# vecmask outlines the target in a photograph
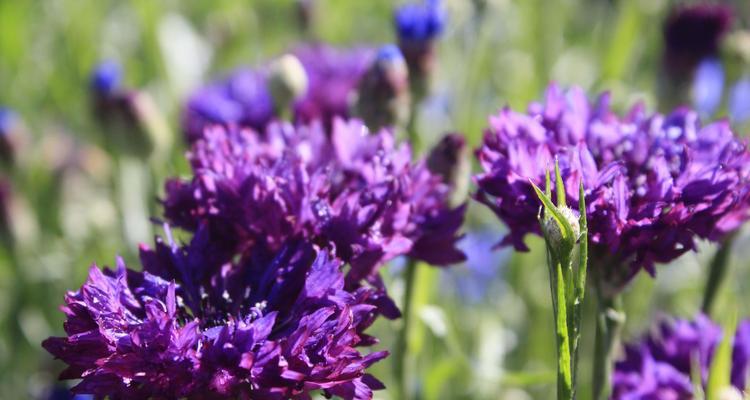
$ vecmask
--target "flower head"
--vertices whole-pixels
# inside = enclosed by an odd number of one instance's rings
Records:
[[[201,138],[206,129],[215,126],[251,128],[261,132],[278,117],[281,110],[278,104],[294,100],[293,108],[294,120],[301,123],[321,121],[329,127],[335,117],[350,115],[356,88],[374,58],[375,50],[365,47],[358,47],[350,49],[340,49],[321,44],[311,44],[297,47],[288,54],[270,65],[264,65],[253,68],[240,68],[226,78],[210,83],[194,92],[185,105],[182,117],[182,125],[187,141],[191,143]]]
[[[407,41],[429,41],[434,39],[441,34],[444,29],[447,17],[441,0],[424,0],[420,3],[409,3],[398,8],[394,14],[394,19],[395,25],[399,39]]]
[[[705,3],[676,6],[671,12],[664,25],[665,61],[667,68],[676,73],[682,73],[689,72],[704,58],[716,56],[719,52],[721,41],[731,26],[733,18],[733,12],[731,8],[725,5]]]
[[[464,212],[464,207],[450,209],[447,204],[448,187],[421,163],[412,163],[408,145],[396,146],[392,133],[385,130],[373,135],[358,121],[335,120],[329,136],[320,124],[305,125],[294,128],[288,124],[271,124],[263,136],[252,131],[216,128],[206,132],[205,137],[194,144],[189,156],[195,176],[190,180],[170,180],[166,186],[165,213],[168,220],[182,228],[195,230],[205,222],[224,248],[218,251],[228,256],[261,244],[275,250],[289,238],[298,234],[324,247],[334,249],[337,256],[353,266],[346,279],[352,286],[364,279],[377,280],[377,267],[399,255],[408,254],[433,264],[446,265],[463,259],[463,254],[455,247]]]
[[[704,384],[707,380],[714,353],[723,336],[722,329],[703,314],[699,314],[694,320],[665,320],[652,332],[639,341],[626,345],[624,357],[616,363],[613,378],[613,399],[626,399],[635,398],[652,399],[675,398],[692,398],[693,394],[692,376],[700,376]],[[742,323],[735,334],[733,350],[733,358],[731,384],[738,389],[744,389],[749,371],[747,361],[750,338],[746,334],[750,328],[750,320]],[[693,371],[696,367],[701,370]]]
[[[545,172],[558,159],[568,197],[578,199],[577,187],[582,179],[585,188],[589,237],[594,255],[610,257],[598,267],[606,283],[617,291],[642,267],[654,274],[654,263],[668,262],[694,248],[697,237],[716,241],[748,219],[748,197],[750,193],[750,156],[744,143],[736,140],[726,121],[703,126],[695,113],[681,108],[666,116],[658,114],[648,115],[639,104],[624,116],[619,116],[609,109],[609,94],[603,94],[593,105],[579,88],[563,92],[553,85],[548,89],[545,104],[531,104],[526,115],[505,108],[491,118],[482,146],[477,153],[484,172],[475,178],[479,188],[476,198],[489,207],[509,226],[510,232],[500,244],[526,250],[523,238],[528,233],[540,233],[536,218],[540,204],[528,180],[542,186]]]
[[[119,63],[110,60],[106,60],[97,65],[91,73],[90,82],[91,89],[95,92],[105,95],[111,94],[120,87],[122,76],[122,69]]]
[[[194,92],[187,101],[182,114],[182,126],[188,142],[192,142],[202,137],[204,130],[214,125],[250,127],[256,129],[263,129],[274,118],[276,111],[273,98],[268,85],[267,71],[244,68],[236,71],[225,79],[210,84]]]
[[[427,92],[430,77],[434,68],[436,55],[435,44],[437,38],[443,32],[447,17],[441,0],[424,0],[420,3],[409,3],[397,9],[394,15],[394,19],[399,45],[404,56],[409,69],[409,74],[413,93],[416,98],[422,98]]]
[[[305,242],[291,241],[272,257],[259,250],[241,261],[220,264],[212,252],[212,239],[201,229],[189,245],[181,247],[170,241],[157,240],[155,248],[141,247],[142,273],[127,269],[119,258],[115,270],[101,270],[93,266],[82,288],[65,296],[66,336],[49,338],[42,344],[48,351],[68,365],[61,379],[82,379],[72,392],[119,398],[250,398],[279,399],[305,397],[315,389],[347,399],[367,399],[383,385],[365,372],[366,368],[386,356],[386,352],[363,354],[356,347],[375,343],[376,339],[363,333],[377,315],[373,301],[378,293],[369,287],[345,292],[340,263],[326,253]]]
[[[309,123],[317,120],[322,121],[329,127],[335,117],[350,117],[356,90],[361,80],[375,59],[376,49],[362,46],[347,49],[334,47],[323,44],[309,44],[295,48],[292,52],[301,62],[307,74],[309,81],[307,94],[295,104],[295,121],[303,123]]]

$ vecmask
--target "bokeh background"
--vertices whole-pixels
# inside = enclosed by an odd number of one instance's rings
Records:
[[[311,30],[301,30],[296,0],[209,1],[4,0],[0,2],[0,106],[14,110],[15,166],[3,166],[0,189],[2,244],[0,248],[0,399],[46,398],[63,366],[40,348],[42,339],[62,332],[63,314],[58,310],[66,290],[80,287],[92,262],[110,266],[118,254],[136,266],[136,242],[147,242],[162,230],[148,218],[159,217],[163,178],[189,173],[183,157],[186,148],[179,129],[179,109],[190,90],[237,67],[261,63],[300,42],[318,40],[342,46],[393,43],[392,11],[399,1],[318,0]],[[662,24],[673,2],[664,0],[447,0],[450,20],[439,47],[434,91],[422,104],[417,126],[423,151],[445,131],[462,131],[474,147],[479,142],[488,116],[506,104],[523,110],[529,101],[540,98],[548,81],[580,86],[592,93],[609,89],[620,110],[639,99],[652,108],[663,109],[684,99],[660,99],[663,41]],[[486,210],[472,203],[463,244],[470,261],[446,270],[420,268],[416,296],[416,328],[410,338],[410,370],[421,399],[545,399],[553,397],[556,359],[548,280],[540,238],[530,239],[532,252],[518,255],[507,249],[490,251],[505,229]],[[119,168],[119,150],[93,116],[89,93],[89,73],[104,58],[123,65],[125,85],[148,92],[168,123],[172,138],[144,168]],[[698,310],[706,274],[705,266],[716,249],[705,243],[699,253],[684,256],[671,265],[659,267],[656,281],[643,273],[625,293],[628,315],[625,337],[635,337],[661,312],[690,316]],[[749,316],[750,238],[743,233],[732,250],[730,277],[719,299],[719,310],[738,310],[740,316]],[[399,322],[381,320],[373,329],[383,348],[390,348]],[[400,299],[403,287],[399,261],[385,272],[393,298]],[[734,29],[748,28],[750,2],[736,1]],[[590,360],[593,332],[590,319],[584,332],[582,360]],[[372,371],[388,385],[392,380],[390,360],[377,364]],[[581,399],[588,398],[589,363],[581,365]],[[730,82],[743,74],[736,62],[725,69],[725,81]],[[725,101],[708,118],[727,116]],[[375,394],[379,399],[396,398],[386,390]],[[747,126],[735,125],[741,134],[748,134]]]

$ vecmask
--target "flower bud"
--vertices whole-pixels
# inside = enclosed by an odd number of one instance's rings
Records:
[[[286,54],[273,62],[270,67],[269,84],[269,88],[277,108],[281,110],[289,110],[293,102],[301,98],[306,94],[308,87],[308,77],[304,67],[296,56],[290,54]]]
[[[551,217],[546,219],[544,225],[545,235],[551,247],[557,251],[563,248],[564,240],[562,231],[560,226],[554,218]],[[570,225],[573,232],[573,237],[568,239],[570,244],[574,244],[578,239],[580,235],[580,227],[578,217],[573,210],[567,207],[558,207],[558,210]]]
[[[435,147],[430,152],[427,158],[427,167],[434,173],[441,176],[444,182],[450,186],[451,192],[450,201],[451,205],[456,205],[464,201],[468,192],[470,167],[469,153],[465,138],[460,133],[451,133],[445,135]]]
[[[394,20],[399,42],[399,46],[405,57],[409,70],[412,87],[412,90],[417,98],[423,97],[427,91],[430,78],[434,69],[435,57],[436,38],[443,32],[447,17],[441,0],[426,0],[421,4],[414,3],[405,5],[398,9],[394,16]]]
[[[147,158],[153,154],[155,149],[163,150],[171,144],[171,136],[167,123],[164,117],[149,94],[145,92],[131,89],[124,89],[120,87],[120,71],[118,65],[105,61],[95,68],[91,77],[91,91],[94,114],[104,129],[105,140],[112,151],[119,153],[128,153],[139,158]]]
[[[385,126],[391,126],[405,123],[409,116],[409,107],[410,101],[408,71],[404,58],[399,49],[394,45],[386,45],[380,49],[375,60],[363,78],[359,85],[355,108],[358,114],[373,132]]]
[[[0,160],[5,168],[12,168],[17,162],[27,136],[25,130],[25,128],[21,120],[15,112],[6,108],[0,107]]]
[[[110,95],[120,88],[122,76],[122,70],[119,64],[110,60],[100,62],[93,71],[90,78],[90,87],[93,93],[103,96]]]

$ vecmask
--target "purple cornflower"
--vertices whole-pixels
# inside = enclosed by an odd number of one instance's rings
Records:
[[[275,250],[291,236],[301,235],[322,246],[334,249],[336,254],[352,267],[346,279],[350,288],[363,279],[377,282],[377,268],[387,260],[406,254],[436,265],[446,265],[463,260],[463,254],[455,247],[465,207],[452,209],[447,206],[448,187],[421,162],[413,164],[408,145],[396,145],[392,133],[386,129],[372,135],[361,122],[335,119],[329,136],[321,123],[293,127],[289,124],[273,124],[261,135],[249,130],[226,129],[218,127],[206,131],[203,139],[195,142],[189,155],[194,174],[191,180],[172,179],[166,184],[165,215],[170,222],[184,229],[195,230],[205,222],[223,247],[216,252],[229,256],[261,244]]]
[[[616,363],[613,375],[613,399],[681,399],[694,397],[692,376],[699,376],[705,385],[714,353],[722,339],[722,329],[703,314],[699,314],[694,320],[663,320],[656,329],[637,342],[626,345],[624,357]],[[745,390],[748,374],[748,359],[750,347],[750,321],[744,321],[739,327],[734,338],[731,384],[738,389]]]
[[[197,90],[191,95],[184,108],[182,118],[182,126],[187,139],[190,143],[202,137],[204,129],[219,125],[226,127],[246,127],[263,132],[268,124],[277,119],[279,111],[269,85],[269,72],[267,64],[254,68],[241,68],[226,78],[209,84]],[[310,44],[297,47],[290,53],[300,61],[307,75],[308,86],[305,95],[293,103],[294,120],[300,123],[306,123],[321,120],[329,127],[334,117],[341,116],[345,117],[350,116],[357,86],[375,57],[375,50],[365,47],[357,47],[350,49],[340,49],[322,44]]]
[[[372,364],[387,356],[387,352],[361,353],[356,347],[376,344],[376,339],[363,333],[378,315],[373,303],[379,293],[374,289],[364,287],[345,292],[340,264],[326,252],[302,241],[289,241],[273,257],[258,248],[244,259],[229,263],[220,263],[212,254],[214,239],[200,229],[189,245],[180,248],[170,238],[167,243],[157,239],[155,248],[141,247],[142,273],[127,269],[120,258],[115,270],[100,270],[94,264],[81,290],[67,293],[64,307],[66,336],[49,338],[43,344],[44,348],[68,365],[60,379],[81,379],[71,392],[112,398],[269,399],[308,398],[311,392],[318,390],[347,399],[371,399],[373,390],[383,388],[382,384],[364,371]]]
[[[227,78],[210,84],[194,92],[186,103],[182,117],[182,126],[188,142],[192,142],[201,138],[205,129],[215,125],[232,126],[243,126],[262,130],[275,117],[276,113],[274,102],[269,89],[267,71],[260,69],[243,68],[236,71]]]
[[[689,73],[705,58],[714,57],[718,55],[722,38],[729,30],[733,21],[733,12],[731,8],[725,5],[700,2],[694,4],[677,6],[671,12],[664,25],[664,40],[665,44],[664,55],[665,67],[671,72],[679,75]]]
[[[375,58],[377,49],[363,46],[346,49],[338,48],[323,44],[309,44],[295,48],[292,52],[300,61],[304,67],[308,77],[309,87],[306,95],[295,104],[295,121],[302,123],[307,123],[319,120],[329,126],[335,117],[350,117],[357,87]]]
[[[489,207],[508,225],[510,232],[499,245],[512,245],[519,250],[527,250],[522,238],[528,233],[540,234],[537,214],[540,205],[529,181],[543,187],[545,172],[552,168],[555,160],[559,161],[570,205],[577,208],[579,182],[583,180],[586,196],[589,239],[591,243],[592,263],[611,290],[618,291],[642,268],[654,274],[654,263],[666,263],[695,248],[696,238],[718,240],[747,220],[750,185],[750,156],[744,143],[736,139],[725,120],[703,126],[696,114],[688,109],[678,109],[669,115],[649,114],[638,104],[622,117],[610,110],[608,94],[604,94],[592,105],[581,89],[574,88],[564,93],[554,84],[548,88],[545,104],[532,104],[527,114],[517,113],[506,107],[490,119],[483,143],[477,154],[484,172],[474,178],[479,186],[476,199]]]

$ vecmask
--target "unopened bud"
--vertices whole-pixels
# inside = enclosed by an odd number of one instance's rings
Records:
[[[746,398],[738,389],[732,386],[724,388],[719,392],[718,396],[718,400],[741,400]]]
[[[465,199],[468,192],[470,169],[470,164],[469,153],[465,138],[460,133],[451,133],[445,135],[435,147],[430,152],[427,158],[427,167],[434,173],[441,176],[444,182],[450,186],[451,190],[450,201],[451,205],[456,205],[462,203]]]
[[[6,108],[0,107],[0,160],[4,167],[10,168],[14,166],[17,161],[27,136],[24,125],[18,115],[13,111]]]
[[[564,241],[562,230],[560,226],[554,218],[550,217],[545,220],[544,227],[545,235],[551,247],[556,250],[562,248]],[[558,210],[570,225],[572,229],[573,237],[566,239],[571,243],[575,243],[578,239],[580,235],[580,228],[578,216],[575,215],[574,211],[567,207],[558,207]]]
[[[119,153],[128,153],[139,158],[148,158],[153,154],[155,149],[162,149],[169,146],[171,138],[168,126],[164,117],[149,94],[143,91],[120,88],[121,73],[118,65],[110,62],[106,62],[97,66],[91,75],[91,92],[94,112],[95,116],[102,126],[106,141],[112,150]]]
[[[308,87],[308,77],[304,67],[296,56],[290,54],[286,54],[273,62],[270,67],[269,88],[277,107],[281,109],[289,109],[293,102],[301,98],[306,94]]]
[[[377,56],[360,83],[358,90],[356,105],[357,114],[361,117],[373,132],[385,126],[392,126],[405,123],[409,116],[409,106],[410,100],[409,89],[408,68],[400,51],[395,45],[386,45],[379,50]]]
[[[90,84],[92,92],[99,95],[104,96],[110,95],[120,88],[122,76],[122,71],[119,64],[110,60],[99,63],[92,72],[90,79]]]
[[[406,4],[397,10],[394,16],[394,20],[399,40],[399,44],[408,65],[410,75],[412,90],[419,99],[427,93],[430,78],[434,69],[436,56],[436,40],[443,30],[447,19],[444,7],[441,0],[424,0],[421,4],[417,3]]]

